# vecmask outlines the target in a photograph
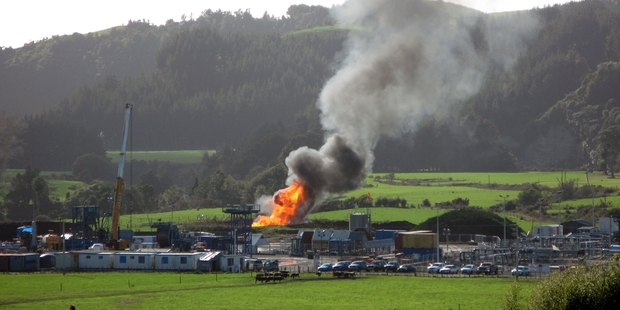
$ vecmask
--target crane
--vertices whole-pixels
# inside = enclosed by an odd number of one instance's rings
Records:
[[[120,214],[121,198],[124,185],[123,176],[126,153],[126,148],[128,136],[130,116],[131,116],[132,104],[127,103],[125,109],[124,123],[123,134],[118,171],[116,179],[116,184],[114,192],[114,198],[110,231],[110,237],[107,246],[116,250],[127,248],[127,242],[124,240],[119,240],[119,224]]]

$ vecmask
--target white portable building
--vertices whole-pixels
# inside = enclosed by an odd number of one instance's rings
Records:
[[[197,270],[198,262],[199,258],[205,253],[196,252],[198,253],[159,253],[155,255],[155,270],[173,270],[182,271],[193,270]]]
[[[155,268],[155,259],[156,253],[126,252],[116,252],[114,255],[114,269],[119,270],[151,270]]]
[[[220,258],[220,270],[226,272],[232,272],[236,273],[242,271],[244,271],[245,267],[244,263],[245,259],[244,255],[222,255]]]
[[[114,252],[101,252],[81,251],[78,255],[78,268],[81,270],[109,270],[113,268],[114,256]]]
[[[78,268],[79,256],[78,252],[52,252],[56,258],[55,263],[55,270],[74,270]]]

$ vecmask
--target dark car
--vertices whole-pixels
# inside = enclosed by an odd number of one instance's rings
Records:
[[[355,271],[360,271],[365,270],[367,269],[367,265],[366,261],[354,261],[348,266],[348,270]]]
[[[319,268],[318,266],[317,270],[323,272],[327,271],[331,271],[332,269],[332,265],[329,263],[326,263],[322,264]]]
[[[490,262],[484,262],[482,263],[481,263],[476,272],[478,274],[483,273],[488,275],[491,274],[498,274],[498,268],[494,263]]]
[[[367,270],[382,271],[384,270],[384,267],[387,262],[384,260],[374,260],[367,266]]]
[[[415,273],[416,271],[416,269],[414,265],[412,264],[403,264],[397,268],[397,272],[406,273]]]
[[[333,264],[332,270],[340,271],[347,270],[349,265],[351,264],[351,261],[339,261],[341,262],[337,262],[334,266]]]
[[[387,271],[392,271],[396,272],[399,266],[399,263],[395,261],[391,261],[393,262],[388,262],[388,263],[384,265],[384,270]]]

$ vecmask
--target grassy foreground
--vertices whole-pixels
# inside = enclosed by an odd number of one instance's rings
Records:
[[[80,309],[301,309],[381,309],[499,309],[506,292],[515,279],[501,278],[451,278],[377,275],[373,276],[362,275],[355,280],[326,277],[317,278],[314,274],[303,274],[301,279],[290,279],[274,284],[255,284],[251,274],[203,274],[181,273],[117,272],[104,273],[94,272],[90,273],[68,273],[64,276],[60,273],[0,274],[0,308],[23,309],[64,309],[73,304]],[[521,296],[529,297],[538,281],[520,278]]]

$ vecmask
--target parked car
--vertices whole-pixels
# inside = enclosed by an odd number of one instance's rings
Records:
[[[374,260],[367,266],[367,270],[382,271],[384,270],[384,267],[387,262],[384,260]]]
[[[367,265],[366,261],[354,261],[348,266],[348,270],[355,271],[363,271],[367,269]]]
[[[260,259],[245,259],[246,269],[246,270],[257,271],[262,271],[263,269],[263,261]]]
[[[398,267],[399,267],[399,263],[395,261],[391,261],[384,265],[384,270],[387,271],[397,271]]]
[[[498,273],[498,268],[494,263],[490,262],[482,262],[478,268],[476,272],[478,274],[483,273],[489,275],[487,274],[492,274],[492,273],[497,275]]]
[[[332,264],[328,263],[325,263],[323,264],[317,268],[317,271],[325,272],[327,271],[331,271],[332,269]]]
[[[397,272],[406,273],[415,273],[416,271],[416,269],[414,265],[412,264],[404,264],[400,266],[399,266],[397,270]]]
[[[457,274],[459,270],[457,266],[455,265],[446,265],[438,271],[440,272],[438,273],[447,274]]]
[[[530,272],[529,267],[525,266],[517,266],[517,268],[511,270],[511,275],[516,276],[518,273],[518,276],[529,276],[530,274]]]
[[[445,264],[443,263],[434,263],[428,267],[427,268],[428,273],[439,273],[439,270],[445,266]]]
[[[477,272],[477,266],[472,264],[468,264],[466,265],[460,269],[460,272],[463,274],[472,274]]]
[[[340,271],[347,270],[349,265],[351,264],[351,261],[340,261],[333,265],[332,270],[335,270]]]

